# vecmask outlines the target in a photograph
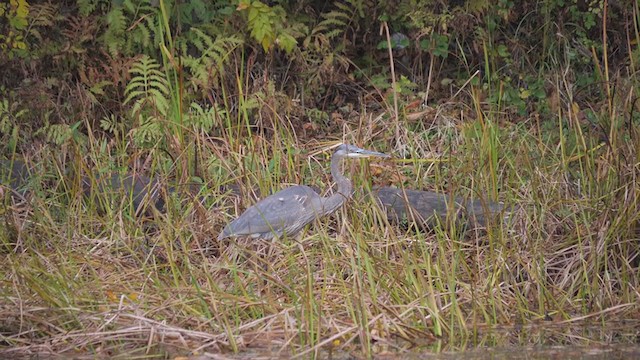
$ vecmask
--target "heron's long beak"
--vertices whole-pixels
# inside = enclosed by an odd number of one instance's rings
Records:
[[[386,154],[379,152],[363,149],[351,146],[349,153],[348,152],[347,157],[354,158],[366,158],[373,157],[388,158],[391,156]]]

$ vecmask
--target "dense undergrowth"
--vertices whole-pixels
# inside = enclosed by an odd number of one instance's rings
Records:
[[[343,349],[365,356],[387,351],[461,349],[474,345],[495,345],[499,339],[479,335],[501,326],[533,330],[537,325],[600,326],[640,317],[640,116],[638,112],[639,12],[637,2],[565,2],[511,3],[402,1],[385,4],[362,2],[262,2],[134,1],[29,1],[20,0],[0,5],[1,54],[0,123],[4,159],[22,159],[33,168],[18,196],[5,185],[1,232],[0,353],[14,355],[53,353],[137,356],[244,352],[253,347],[303,357]],[[394,160],[348,163],[345,167],[357,190],[352,200],[335,214],[308,227],[299,238],[267,242],[244,239],[215,241],[221,227],[259,198],[290,183],[329,188],[328,159],[320,150],[339,140],[394,155]],[[379,184],[457,194],[512,204],[509,218],[476,230],[445,222],[427,231],[390,224],[366,194]],[[137,213],[130,194],[83,193],[82,174],[93,182],[113,172],[151,175],[175,189],[161,212],[151,206]],[[542,341],[552,344],[599,341],[638,341],[637,330],[596,341],[573,328]],[[534,344],[539,337],[513,336],[507,343]]]

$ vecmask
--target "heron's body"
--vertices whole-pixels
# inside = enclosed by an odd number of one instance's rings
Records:
[[[305,226],[317,218],[335,212],[352,194],[352,184],[340,171],[340,161],[344,158],[368,157],[372,156],[387,157],[387,155],[358,148],[354,146],[342,144],[338,147],[332,156],[331,167],[331,172],[338,185],[338,191],[331,196],[324,198],[317,194],[311,187],[300,185],[289,187],[265,198],[246,210],[242,215],[230,223],[223,229],[218,238],[219,240],[229,237],[245,236],[268,239],[285,235],[294,235]]]
[[[323,207],[319,196],[312,188],[302,185],[287,188],[260,201],[248,209],[237,219],[224,228],[219,238],[242,235],[269,239],[275,237],[280,237],[285,234],[295,234],[305,225],[323,214]],[[299,214],[293,218],[291,214]]]

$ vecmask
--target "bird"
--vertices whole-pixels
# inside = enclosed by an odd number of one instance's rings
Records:
[[[218,236],[218,240],[233,237],[247,236],[253,238],[270,239],[295,235],[306,225],[316,219],[334,212],[348,199],[352,196],[353,188],[351,181],[343,175],[340,166],[342,160],[348,158],[367,158],[371,157],[388,158],[387,154],[364,149],[348,144],[340,144],[333,153],[331,160],[331,174],[337,184],[337,192],[329,197],[322,197],[310,187],[305,185],[292,186],[275,193],[261,200],[249,208],[237,218],[224,227]]]
[[[490,219],[496,220],[501,213],[506,219],[511,212],[512,208],[503,204],[482,199],[468,199],[458,196],[450,196],[450,194],[416,190],[405,188],[384,187],[373,188],[372,194],[385,211],[389,221],[398,224],[415,225],[424,230],[433,229],[438,222],[453,216],[457,224],[467,224],[471,227],[486,227]]]
[[[90,176],[85,175],[81,178],[83,193],[88,198],[95,196],[97,200],[111,197],[117,195],[125,196],[125,198],[130,200],[136,214],[152,215],[151,206],[155,207],[159,212],[164,212],[165,200],[163,193],[163,183],[154,177],[149,177],[142,174],[129,172],[124,174],[113,172],[105,174],[98,174]],[[174,193],[174,188],[170,187],[164,189],[167,193]]]

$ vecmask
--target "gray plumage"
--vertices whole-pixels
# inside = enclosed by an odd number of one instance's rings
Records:
[[[265,198],[246,210],[242,215],[227,225],[218,236],[219,240],[229,237],[246,236],[257,238],[269,239],[286,235],[294,235],[302,229],[305,225],[322,216],[333,213],[352,195],[353,188],[351,181],[342,174],[340,167],[341,160],[345,158],[389,157],[385,154],[363,149],[350,145],[342,144],[333,153],[331,161],[331,173],[337,184],[337,192],[331,196],[324,198],[319,195],[309,186],[299,185],[287,188]]]
[[[452,216],[458,224],[466,222],[469,226],[474,227],[478,226],[483,227],[487,225],[488,219],[497,218],[500,214],[508,215],[509,211],[501,204],[489,201],[471,200],[435,192],[387,187],[381,187],[373,190],[373,195],[386,211],[387,218],[392,222],[414,224],[424,229],[434,228],[438,221],[442,221]]]
[[[7,185],[14,195],[18,195],[21,197],[25,196],[28,190],[30,179],[34,170],[29,167],[25,162],[18,159],[13,160],[0,160],[0,184]]]
[[[90,197],[93,195],[97,197],[112,197],[116,195],[124,196],[130,199],[136,213],[140,212],[146,205],[150,205],[162,212],[164,209],[165,203],[162,191],[162,184],[155,178],[151,178],[141,174],[133,173],[122,174],[115,172],[101,175],[95,175],[94,177],[82,176],[82,186],[85,196]]]

